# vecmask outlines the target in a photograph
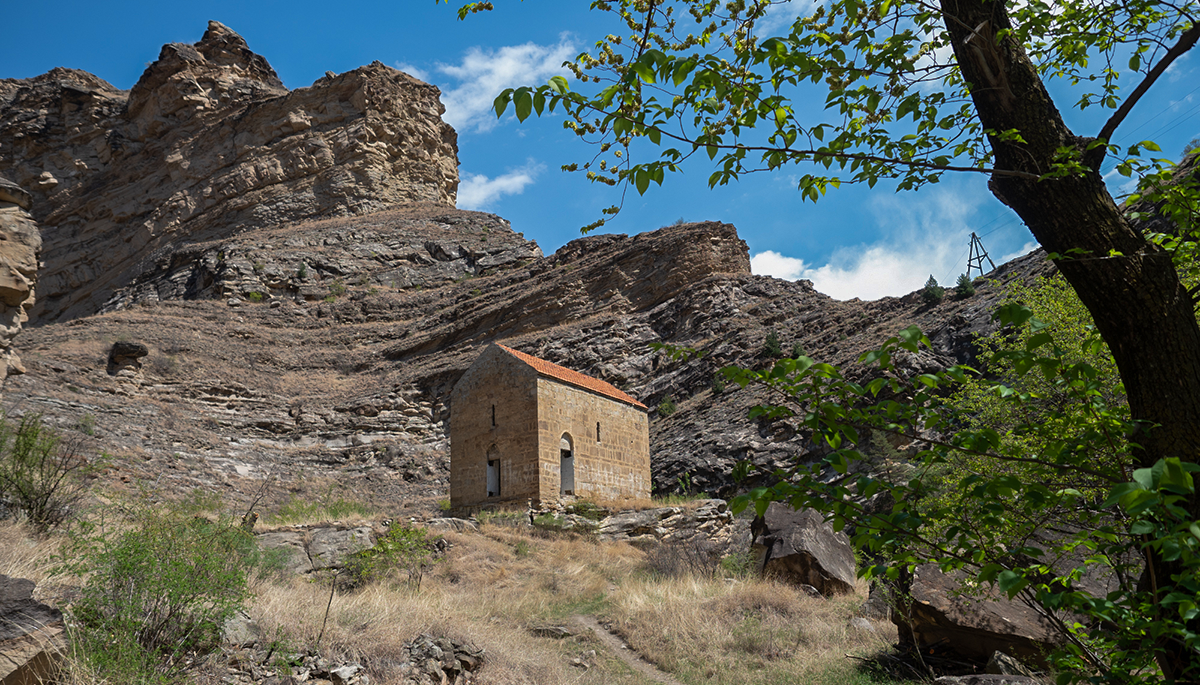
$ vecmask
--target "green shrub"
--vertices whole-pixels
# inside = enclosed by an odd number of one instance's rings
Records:
[[[793,344],[791,351],[791,358],[795,359],[807,355],[802,344],[798,342]]]
[[[784,356],[781,342],[776,331],[771,330],[767,335],[764,341],[763,354],[768,357],[773,358],[781,358]]]
[[[330,284],[329,288],[330,294],[334,297],[340,297],[346,294],[347,288],[344,282],[340,279],[336,279]]]
[[[381,578],[395,570],[405,572],[405,584],[414,592],[419,590],[424,573],[435,561],[436,542],[442,538],[436,535],[430,535],[426,529],[413,526],[407,523],[399,523],[391,526],[385,535],[379,538],[374,546],[347,556],[343,565],[342,577],[348,586],[358,587]]]
[[[724,377],[720,372],[713,375],[712,384],[712,393],[715,395],[719,395],[723,393],[726,386]]]
[[[301,262],[297,270],[296,274],[297,278],[302,280],[307,278],[308,274],[308,269],[306,263]]]
[[[80,443],[73,441],[65,441],[55,432],[45,427],[40,414],[28,414],[15,423],[0,412],[0,503],[21,513],[35,526],[43,528],[55,527],[72,516],[78,504],[86,494],[86,477],[91,469],[86,460],[80,453]],[[94,417],[91,426],[94,432]]]
[[[677,411],[677,406],[672,397],[668,395],[657,407],[657,411],[660,417],[667,417],[673,414]]]
[[[935,304],[941,301],[944,296],[945,289],[940,286],[932,273],[920,292],[920,296],[923,302],[927,304]]]
[[[247,299],[251,302],[257,303],[263,301],[265,297],[263,293],[258,291],[254,291],[247,294]]]
[[[975,289],[972,279],[965,273],[959,276],[956,283],[955,294],[960,297],[968,297],[975,294]]]
[[[78,600],[71,606],[71,640],[75,659],[98,680],[110,682],[151,683],[175,681],[184,658],[207,654],[217,649],[223,624],[241,608],[248,595],[248,575],[257,557],[254,538],[240,527],[238,519],[209,520],[184,514],[181,510],[139,506],[128,512],[130,526],[115,533],[103,525],[83,524],[63,549],[63,568],[85,579]]]

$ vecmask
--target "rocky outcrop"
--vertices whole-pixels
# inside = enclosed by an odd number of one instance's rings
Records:
[[[810,585],[823,596],[853,593],[856,579],[854,553],[845,532],[835,532],[819,513],[810,509],[795,510],[777,502],[772,502],[761,519],[755,521],[753,549],[762,572],[798,585]]]
[[[894,623],[898,626],[901,642],[925,649],[935,646],[983,664],[998,650],[1029,663],[1043,665],[1045,657],[1057,642],[1057,635],[1050,621],[1030,607],[1007,598],[995,588],[977,587],[971,591],[963,584],[963,573],[945,574],[933,564],[924,564],[914,569],[906,596],[899,598],[899,605],[892,615]]]
[[[34,582],[0,574],[0,681],[6,685],[32,685],[53,680],[62,654],[66,647],[62,613],[33,599]]]
[[[718,559],[729,554],[743,552],[749,541],[749,521],[735,518],[724,500],[713,499],[698,501],[694,507],[668,507],[616,513],[603,519],[597,529],[601,540],[622,541],[641,547],[654,546],[661,544],[691,546]]]
[[[30,212],[32,201],[31,195],[7,179],[0,177],[0,391],[2,391],[6,377],[26,372],[12,343],[29,317],[29,311],[35,303],[35,288],[42,242],[40,231]]]
[[[0,172],[29,188],[35,197],[35,217],[47,231],[44,272],[38,314],[46,322],[93,314],[118,291],[186,245],[218,239],[245,230],[315,218],[365,214],[416,202],[452,208],[458,184],[456,134],[439,116],[443,111],[436,88],[377,62],[340,75],[329,73],[309,87],[288,92],[264,58],[252,52],[241,37],[218,22],[211,22],[202,39],[194,45],[168,44],[131,91],[122,91],[85,72],[60,68],[30,79],[0,82]]]

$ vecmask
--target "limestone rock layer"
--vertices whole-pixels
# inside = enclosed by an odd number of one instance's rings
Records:
[[[31,206],[31,195],[5,178],[0,177],[0,391],[7,376],[25,372],[12,342],[28,319],[28,311],[35,302],[34,291],[42,242],[38,227],[29,211]]]
[[[131,90],[125,92],[84,71],[58,68],[32,79],[0,79],[0,172],[32,192],[35,217],[45,230],[45,262],[36,317],[40,324],[92,314],[151,264],[188,244],[224,238],[235,232],[310,219],[366,214],[413,203],[453,207],[458,183],[456,133],[442,121],[438,89],[378,62],[338,75],[329,72],[310,87],[288,91],[264,58],[252,52],[241,37],[218,22],[211,22],[202,39],[194,45],[168,44]]]

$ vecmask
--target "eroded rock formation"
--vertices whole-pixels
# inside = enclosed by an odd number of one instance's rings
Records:
[[[0,79],[0,159],[0,171],[33,192],[36,218],[46,230],[45,266],[38,309],[39,320],[47,322],[91,314],[151,266],[188,244],[222,238],[244,230],[315,218],[364,214],[416,202],[453,207],[458,183],[456,133],[442,120],[437,88],[377,62],[340,75],[329,73],[308,87],[288,92],[265,59],[251,51],[241,37],[218,22],[211,22],[202,39],[194,45],[168,44],[130,91],[122,91],[86,72],[60,68],[30,79]]]
[[[7,179],[0,177],[0,392],[8,375],[24,373],[25,369],[12,343],[29,317],[29,310],[35,302],[34,288],[36,281],[42,242],[39,229],[30,212],[32,199],[29,193]]]

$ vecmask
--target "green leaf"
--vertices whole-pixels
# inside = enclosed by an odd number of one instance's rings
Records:
[[[526,88],[520,88],[514,94],[514,101],[515,113],[519,121],[523,121],[528,118],[532,111],[533,103],[533,99],[530,91]]]

